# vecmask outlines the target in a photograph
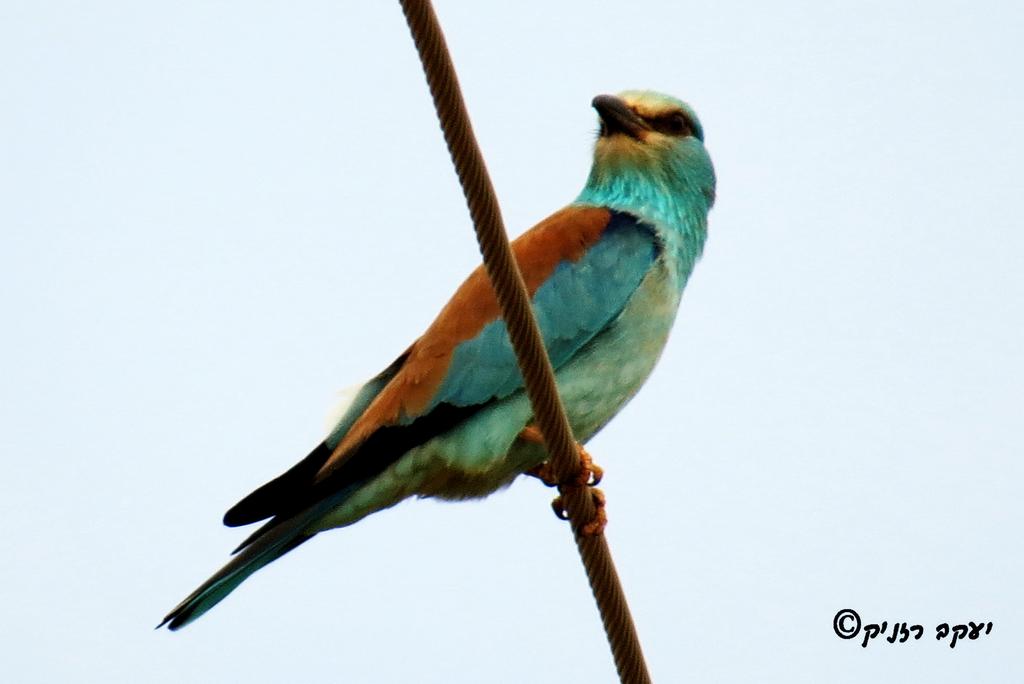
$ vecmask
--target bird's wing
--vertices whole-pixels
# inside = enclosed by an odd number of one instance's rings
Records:
[[[507,397],[522,388],[522,379],[490,281],[481,266],[463,283],[426,332],[389,369],[367,384],[329,439],[292,470],[247,497],[228,512],[224,522],[235,525],[289,514],[328,495],[365,481],[384,470],[410,448],[448,430],[490,402]],[[523,274],[546,347],[555,369],[561,366],[620,313],[658,254],[659,244],[653,229],[631,215],[593,206],[570,206],[549,217],[512,242],[513,252]]]

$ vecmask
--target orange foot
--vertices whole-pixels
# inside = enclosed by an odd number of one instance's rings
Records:
[[[602,480],[604,473],[602,468],[593,463],[592,457],[582,444],[576,443],[581,463],[581,469],[572,483],[581,486],[596,486]],[[526,474],[540,479],[545,485],[553,487],[560,484],[547,461],[526,471]],[[536,426],[528,425],[519,433],[519,438],[532,443],[543,444],[543,435]]]
[[[593,519],[581,527],[580,531],[583,536],[594,536],[602,534],[608,522],[606,510],[606,501],[605,496],[601,490],[596,488],[590,489],[595,509],[595,513]],[[557,517],[564,520],[568,520],[568,516],[564,506],[563,496],[558,496],[552,502],[552,507]]]
[[[564,484],[582,487],[590,487],[595,509],[594,518],[579,529],[584,536],[601,535],[608,521],[605,508],[605,497],[601,490],[594,488],[602,480],[604,473],[603,469],[596,465],[588,451],[581,444],[577,443],[581,467],[576,477]],[[549,463],[545,462],[527,471],[526,474],[536,477],[548,486],[559,486],[563,484],[558,481]],[[519,437],[526,441],[539,444],[543,444],[543,435],[537,427],[529,425],[521,431]],[[562,496],[558,496],[551,504],[556,516],[562,519],[568,519],[564,506]]]

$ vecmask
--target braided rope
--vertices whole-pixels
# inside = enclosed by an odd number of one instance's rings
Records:
[[[487,272],[497,297],[534,411],[535,420],[550,455],[550,465],[558,482],[571,483],[582,470],[579,454],[556,387],[553,370],[531,309],[526,288],[511,251],[495,193],[475,137],[441,28],[429,0],[399,0],[421,60],[443,133],[465,196]],[[650,682],[639,639],[604,534],[585,534],[582,528],[597,515],[594,501],[588,486],[576,484],[560,484],[560,492],[606,633],[621,682],[633,683]]]

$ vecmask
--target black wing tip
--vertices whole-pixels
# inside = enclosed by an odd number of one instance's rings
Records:
[[[200,604],[204,588],[207,586],[205,585],[194,592],[176,606],[167,614],[156,628],[158,630],[166,626],[169,631],[177,631],[191,622],[194,617],[195,611]]]
[[[294,502],[309,490],[317,473],[334,451],[325,441],[319,444],[302,460],[284,473],[253,491],[229,509],[223,516],[223,525],[230,527],[239,527],[255,523],[275,516],[287,509],[295,508]]]
[[[156,631],[166,626],[168,630],[173,632],[179,630],[187,624],[191,611],[186,608],[179,606],[166,615],[160,623],[155,628]]]
[[[290,515],[303,508],[314,485],[317,475],[333,453],[334,449],[325,439],[315,447],[308,455],[285,472],[253,491],[229,509],[223,516],[223,524],[228,527],[240,527],[272,518]],[[360,390],[360,395],[370,389],[375,395],[401,369],[412,351],[411,346]]]
[[[246,510],[247,499],[243,499],[224,514],[222,521],[225,526],[230,527],[238,527],[247,525],[265,519],[271,515],[255,517],[255,514]]]

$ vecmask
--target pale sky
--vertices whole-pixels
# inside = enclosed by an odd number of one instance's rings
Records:
[[[0,0],[0,455],[0,532],[7,548],[0,563],[0,673],[9,682],[614,682],[614,668],[569,530],[549,512],[550,490],[526,479],[480,503],[412,501],[314,541],[254,576],[226,601],[183,632],[152,631],[164,613],[222,564],[246,533],[219,525],[225,508],[302,457],[320,439],[335,392],[380,371],[420,333],[480,256],[397,2],[39,2]],[[1019,3],[436,2],[510,231],[515,235],[574,198],[586,177],[596,122],[591,97],[630,88],[654,88],[690,101],[701,117],[720,181],[708,239],[662,361],[638,398],[590,445],[606,474],[608,535],[657,682],[1023,682],[1024,380],[1024,98],[1024,6]],[[855,608],[867,622],[921,623],[925,638],[901,644],[839,640],[831,621],[841,608]],[[992,633],[951,648],[934,638],[936,624],[993,621]]]

